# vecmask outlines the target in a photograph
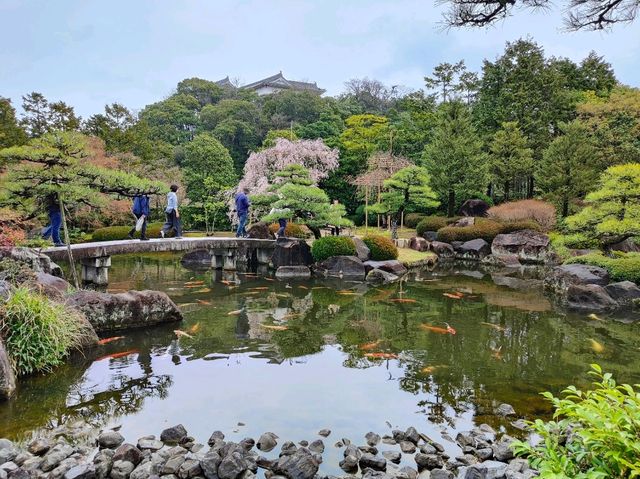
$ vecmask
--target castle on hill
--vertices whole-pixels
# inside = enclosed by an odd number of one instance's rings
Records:
[[[326,90],[319,88],[316,83],[297,81],[285,79],[281,71],[277,74],[252,83],[238,87],[231,82],[228,76],[223,79],[216,82],[216,84],[224,88],[237,88],[251,90],[255,91],[260,96],[276,93],[287,90],[302,91],[306,91],[322,95]]]

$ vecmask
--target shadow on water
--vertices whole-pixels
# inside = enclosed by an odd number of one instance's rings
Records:
[[[640,340],[637,323],[595,319],[556,312],[537,289],[509,289],[484,280],[461,276],[440,277],[424,272],[399,285],[372,287],[357,283],[280,282],[245,273],[186,270],[176,257],[164,255],[138,258],[114,257],[109,290],[159,289],[167,292],[186,314],[183,323],[123,333],[124,338],[112,342],[83,357],[79,355],[51,374],[23,379],[17,397],[0,405],[0,430],[4,436],[22,439],[38,428],[53,429],[67,422],[81,420],[94,427],[121,424],[128,439],[159,432],[165,426],[180,422],[201,441],[217,428],[245,437],[272,430],[284,438],[307,439],[319,429],[328,426],[339,437],[353,437],[371,430],[383,431],[386,421],[404,428],[412,424],[433,436],[464,430],[482,422],[510,429],[509,421],[493,415],[495,405],[505,402],[513,405],[520,417],[532,418],[550,412],[538,393],[544,390],[558,392],[568,384],[586,385],[588,364],[596,362],[625,382],[640,382]],[[592,349],[593,340],[605,347],[600,354]],[[178,338],[173,331],[178,328],[189,335]]]

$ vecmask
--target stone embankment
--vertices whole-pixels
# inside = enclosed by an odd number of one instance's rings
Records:
[[[101,431],[94,445],[76,445],[66,441],[63,435],[55,439],[37,437],[22,448],[5,439],[0,439],[0,479],[253,479],[262,469],[265,479],[328,479],[337,477],[324,475],[321,471],[325,447],[341,448],[343,458],[337,466],[345,472],[342,479],[350,479],[360,474],[364,479],[529,479],[537,475],[524,459],[515,458],[510,445],[513,439],[505,434],[499,436],[490,426],[483,424],[471,431],[458,433],[456,440],[462,453],[454,458],[447,455],[443,446],[411,427],[405,431],[397,430],[382,436],[373,432],[367,433],[362,441],[354,442],[346,438],[330,440],[331,430],[323,429],[311,443],[283,441],[278,452],[274,452],[281,440],[272,432],[263,433],[258,439],[246,438],[238,442],[226,441],[222,431],[213,432],[206,444],[198,443],[181,424],[162,431],[159,438],[153,435],[140,438],[134,443],[127,443],[121,434],[114,430]]]

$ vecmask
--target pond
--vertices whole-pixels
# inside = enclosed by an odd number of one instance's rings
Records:
[[[39,429],[80,420],[98,428],[118,425],[129,442],[181,422],[202,443],[218,428],[235,440],[272,430],[284,440],[314,440],[320,428],[332,429],[327,446],[345,437],[358,441],[370,430],[383,434],[393,428],[414,427],[442,443],[450,454],[458,454],[457,446],[447,439],[482,422],[517,433],[506,419],[494,415],[494,407],[501,403],[512,404],[520,417],[531,418],[549,414],[549,409],[538,393],[547,389],[558,393],[566,384],[588,385],[588,364],[598,362],[624,382],[640,382],[640,337],[636,317],[591,319],[586,315],[571,315],[555,311],[538,290],[514,290],[472,277],[418,272],[401,284],[377,287],[348,283],[279,281],[250,274],[186,270],[175,255],[153,255],[142,257],[115,257],[110,273],[112,293],[133,289],[164,290],[185,312],[185,322],[126,333],[89,356],[77,356],[53,373],[24,379],[15,398],[0,405],[0,436],[23,440]],[[339,449],[328,447],[323,469],[330,474],[338,461]],[[176,337],[175,328],[188,334]]]

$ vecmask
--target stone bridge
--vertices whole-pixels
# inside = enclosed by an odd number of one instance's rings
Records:
[[[185,252],[187,257],[193,262],[218,269],[233,270],[253,266],[269,264],[276,244],[276,240],[241,238],[200,237],[196,238],[169,239],[152,239],[148,241],[130,240],[124,240],[77,244],[71,246],[73,256],[82,266],[82,282],[103,285],[108,284],[108,270],[111,265],[111,256],[115,255],[163,252]],[[41,250],[54,261],[68,261],[67,247],[52,247]]]

